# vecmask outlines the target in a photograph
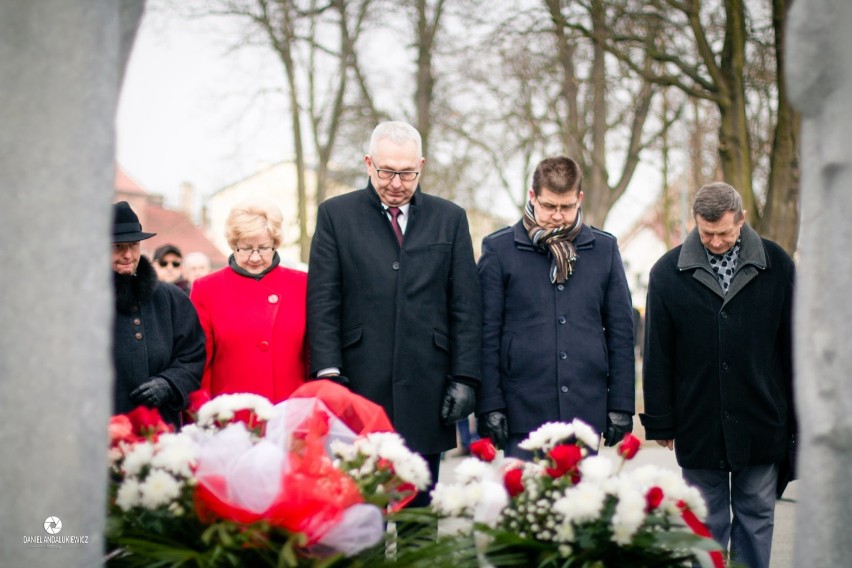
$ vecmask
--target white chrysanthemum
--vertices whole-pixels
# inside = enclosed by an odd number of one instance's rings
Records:
[[[167,504],[180,495],[181,485],[172,475],[165,471],[157,469],[151,472],[140,486],[140,502],[142,506],[148,509],[155,509],[160,506]]]
[[[521,448],[530,451],[539,450],[543,452],[547,452],[560,443],[567,440],[574,435],[574,427],[570,424],[559,422],[547,422],[534,431],[530,433],[528,437],[518,445]]]
[[[569,543],[574,541],[576,536],[574,526],[569,519],[563,519],[555,528],[553,539],[555,542],[564,543]]]
[[[352,444],[344,442],[340,440],[332,440],[329,447],[332,456],[336,456],[345,461],[351,461],[355,459],[357,455],[356,447]]]
[[[618,500],[612,520],[613,541],[620,545],[625,545],[629,544],[633,536],[645,520],[645,514],[646,500],[643,494],[636,490],[626,490],[618,494]]]
[[[154,453],[154,447],[152,443],[148,441],[144,441],[136,444],[128,451],[122,464],[122,470],[127,476],[137,475],[141,472],[142,468],[149,465]]]
[[[582,482],[576,486],[569,488],[564,492],[564,496],[556,500],[553,505],[553,511],[576,523],[590,522],[598,519],[605,503],[606,495],[602,488],[594,484]]]
[[[273,406],[269,400],[262,396],[249,393],[222,394],[204,404],[199,410],[197,422],[201,427],[212,426],[217,421],[227,421],[232,419],[236,411],[247,409],[252,410],[260,420],[269,420],[273,414]]]
[[[601,483],[612,475],[614,470],[613,464],[610,459],[604,456],[597,455],[586,458],[580,462],[579,467],[584,482],[588,482]]]
[[[480,495],[477,502],[474,507],[473,521],[495,527],[502,515],[502,512],[509,503],[509,496],[503,484],[487,480],[480,483]]]
[[[406,459],[394,463],[395,472],[398,477],[404,481],[410,483],[420,490],[427,488],[431,482],[431,473],[425,460],[418,454],[410,453]]]
[[[164,469],[174,474],[187,478],[192,476],[192,471],[199,449],[190,437],[179,434],[168,434],[161,436],[157,444],[155,454],[151,461],[152,466]]]
[[[455,480],[460,483],[466,483],[477,482],[488,479],[494,479],[495,473],[490,464],[473,457],[469,457],[462,460],[455,468]]]
[[[584,422],[578,419],[574,419],[571,424],[573,427],[575,437],[589,448],[597,449],[600,443],[600,434],[596,432],[593,428]]]
[[[134,507],[139,505],[140,495],[140,486],[138,480],[134,477],[128,477],[124,479],[119,488],[116,497],[116,505],[124,511],[129,511]]]
[[[438,483],[435,488],[431,493],[432,498],[431,505],[434,510],[441,515],[452,517],[459,517],[465,515],[465,510],[468,505],[468,487],[458,484],[454,484]]]

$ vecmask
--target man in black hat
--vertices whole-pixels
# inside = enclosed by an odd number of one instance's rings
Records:
[[[115,204],[112,258],[114,278],[116,309],[114,325],[114,360],[116,375],[114,394],[114,413],[125,413],[140,405],[159,409],[164,420],[176,426],[180,425],[180,413],[187,405],[189,393],[199,388],[206,358],[203,332],[194,308],[187,295],[175,286],[158,281],[157,274],[149,261],[141,255],[140,241],[153,237],[154,233],[143,232],[137,216],[128,203],[123,201]]]

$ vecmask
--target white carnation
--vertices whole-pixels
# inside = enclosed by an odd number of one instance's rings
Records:
[[[554,511],[575,523],[591,522],[599,518],[605,502],[606,494],[601,487],[590,483],[582,483],[570,488],[565,491],[564,496],[556,500],[553,506]]]
[[[130,476],[137,475],[141,472],[142,468],[150,465],[154,452],[154,447],[152,443],[148,441],[144,441],[136,444],[128,451],[122,464],[122,470],[124,474]]]
[[[165,471],[161,470],[154,470],[149,474],[144,482],[140,487],[141,498],[140,502],[142,506],[148,509],[155,509],[160,506],[164,505],[177,498],[180,494],[181,485],[174,477]]]
[[[614,470],[613,463],[607,457],[596,455],[584,459],[580,462],[579,467],[584,482],[589,482],[600,483],[609,478],[612,474]]]
[[[134,477],[128,477],[121,483],[116,496],[116,505],[124,511],[129,511],[134,507],[139,505],[140,495],[140,486],[138,480]]]
[[[638,530],[645,519],[645,514],[646,500],[644,496],[641,492],[634,490],[626,490],[618,494],[618,500],[612,520],[613,541],[621,545],[625,545],[629,544],[633,536]]]

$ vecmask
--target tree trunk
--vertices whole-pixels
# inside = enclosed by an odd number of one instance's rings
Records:
[[[800,115],[792,109],[788,101],[784,65],[784,42],[787,10],[792,3],[792,0],[773,0],[773,24],[775,31],[775,47],[777,66],[778,102],[777,120],[775,129],[768,182],[766,206],[759,227],[760,232],[768,238],[776,242],[791,254],[796,250],[799,230],[799,216],[800,168],[799,163]]]
[[[720,117],[719,140],[719,152],[724,181],[733,186],[741,195],[749,221],[753,226],[759,218],[752,185],[752,165],[750,139],[746,114],[745,86],[744,81],[746,32],[744,0],[726,0],[726,31],[719,69],[721,77],[720,88],[722,99],[719,105]]]

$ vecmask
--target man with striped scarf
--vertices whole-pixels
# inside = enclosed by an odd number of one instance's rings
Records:
[[[536,168],[522,220],[485,238],[478,266],[483,305],[483,368],[477,408],[480,436],[490,437],[512,457],[530,457],[517,445],[544,422],[581,419],[603,434],[607,446],[616,444],[631,430],[635,399],[635,377],[632,302],[616,240],[612,235],[582,223],[582,173],[577,163],[566,156],[544,159]]]

